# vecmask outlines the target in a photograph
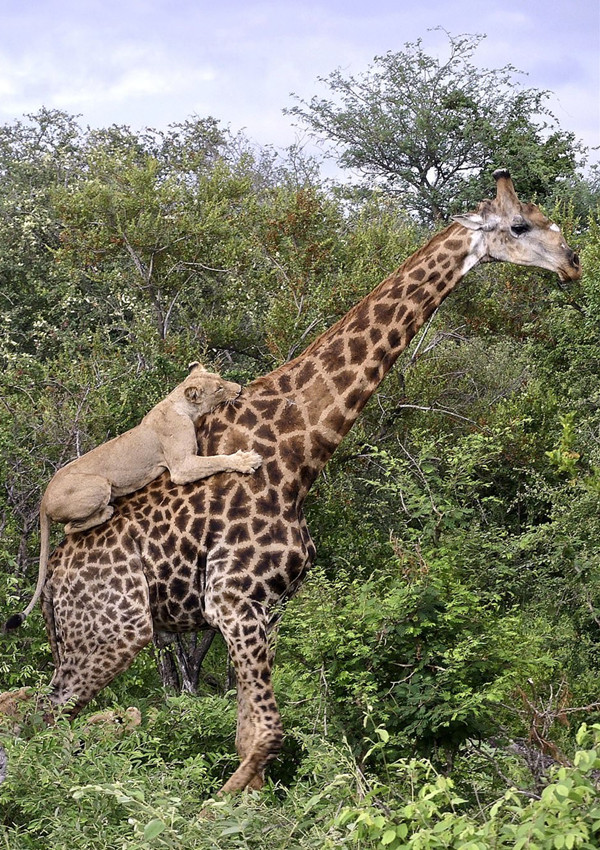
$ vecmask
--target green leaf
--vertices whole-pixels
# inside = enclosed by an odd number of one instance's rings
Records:
[[[384,833],[381,839],[381,844],[386,846],[392,843],[396,838],[397,834],[395,829],[387,829]]]
[[[148,823],[144,829],[144,833],[143,833],[145,841],[150,841],[157,837],[161,833],[167,828],[165,822],[158,818],[155,818]]]
[[[243,824],[235,824],[226,828],[220,833],[221,837],[224,837],[241,833],[244,831]]]

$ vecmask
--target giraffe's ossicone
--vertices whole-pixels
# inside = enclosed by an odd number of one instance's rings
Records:
[[[233,404],[206,415],[199,432],[200,455],[230,454],[238,450],[254,450],[263,457],[262,467],[251,477],[227,472],[183,487],[171,483],[166,475],[118,502],[113,517],[104,525],[67,539],[54,551],[41,601],[56,668],[51,684],[53,701],[59,705],[73,699],[76,713],[131,662],[157,629],[182,632],[212,627],[221,631],[234,664],[238,686],[238,748],[241,764],[221,790],[226,791],[261,787],[264,766],[281,748],[282,727],[273,692],[267,630],[274,606],[297,588],[316,553],[303,516],[303,502],[311,485],[398,356],[435,309],[469,270],[482,261],[498,260],[542,267],[556,272],[564,282],[580,277],[579,261],[557,228],[532,204],[520,204],[507,171],[496,171],[497,195],[440,232],[294,360],[249,384]]]

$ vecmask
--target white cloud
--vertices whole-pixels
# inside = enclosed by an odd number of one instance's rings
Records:
[[[7,98],[12,98],[16,92],[14,84],[12,80],[5,77],[0,69],[0,97]]]
[[[474,55],[474,63],[493,69],[509,63],[529,73],[523,85],[551,89],[556,93],[556,113],[563,126],[589,141],[597,128],[598,57],[598,0],[578,0],[577,14],[544,0],[504,0],[503,4],[468,5],[462,0],[433,0],[418,5],[410,0],[372,0],[367,4],[346,0],[306,0],[301,4],[282,3],[275,0],[222,0],[217,4],[194,0],[34,0],[29,4],[10,3],[0,34],[0,120],[9,121],[44,105],[82,114],[82,121],[97,126],[124,123],[137,128],[148,126],[163,127],[193,114],[209,114],[264,144],[284,145],[293,142],[297,131],[281,110],[291,104],[290,91],[308,99],[322,89],[316,80],[339,67],[349,74],[362,74],[375,56],[403,49],[405,43],[421,38],[428,49],[445,44],[445,35],[427,30],[441,25],[454,35],[466,32],[488,34]]]
[[[73,107],[80,109],[86,106],[102,104],[115,105],[142,98],[158,98],[168,95],[179,94],[193,86],[212,81],[216,76],[215,72],[209,69],[202,70],[170,69],[162,71],[140,67],[126,70],[116,75],[111,82],[103,81],[99,75],[91,78],[78,85],[64,79],[51,97],[50,104],[67,110]]]

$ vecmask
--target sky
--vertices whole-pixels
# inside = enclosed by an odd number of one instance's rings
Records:
[[[438,26],[455,36],[466,33],[486,35],[472,59],[477,66],[494,69],[511,64],[527,75],[519,78],[524,86],[552,91],[549,104],[563,130],[570,130],[587,146],[600,145],[600,0],[486,0],[286,0],[76,0],[0,0],[0,124],[10,123],[44,107],[78,115],[81,127],[128,126],[137,131],[148,127],[162,129],[195,116],[216,118],[234,133],[242,130],[251,141],[281,149],[297,142],[306,142],[306,132],[282,112],[296,103],[291,93],[305,100],[328,91],[318,79],[339,68],[347,75],[360,76],[378,55],[402,50],[405,44],[421,38],[428,53],[447,56],[448,39]]]

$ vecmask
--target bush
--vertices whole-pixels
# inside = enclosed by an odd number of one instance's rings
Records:
[[[516,613],[503,614],[496,603],[467,589],[441,561],[426,563],[406,556],[403,561],[393,561],[387,569],[360,581],[339,573],[333,581],[317,570],[308,579],[306,592],[288,606],[277,645],[276,686],[285,696],[281,704],[288,723],[306,730],[321,729],[326,735],[345,736],[360,759],[367,757],[360,749],[365,727],[384,726],[391,740],[387,751],[402,756],[417,749],[431,757],[439,750],[452,752],[469,738],[489,735],[497,728],[499,703],[506,701],[518,683],[547,675],[554,665]]]

